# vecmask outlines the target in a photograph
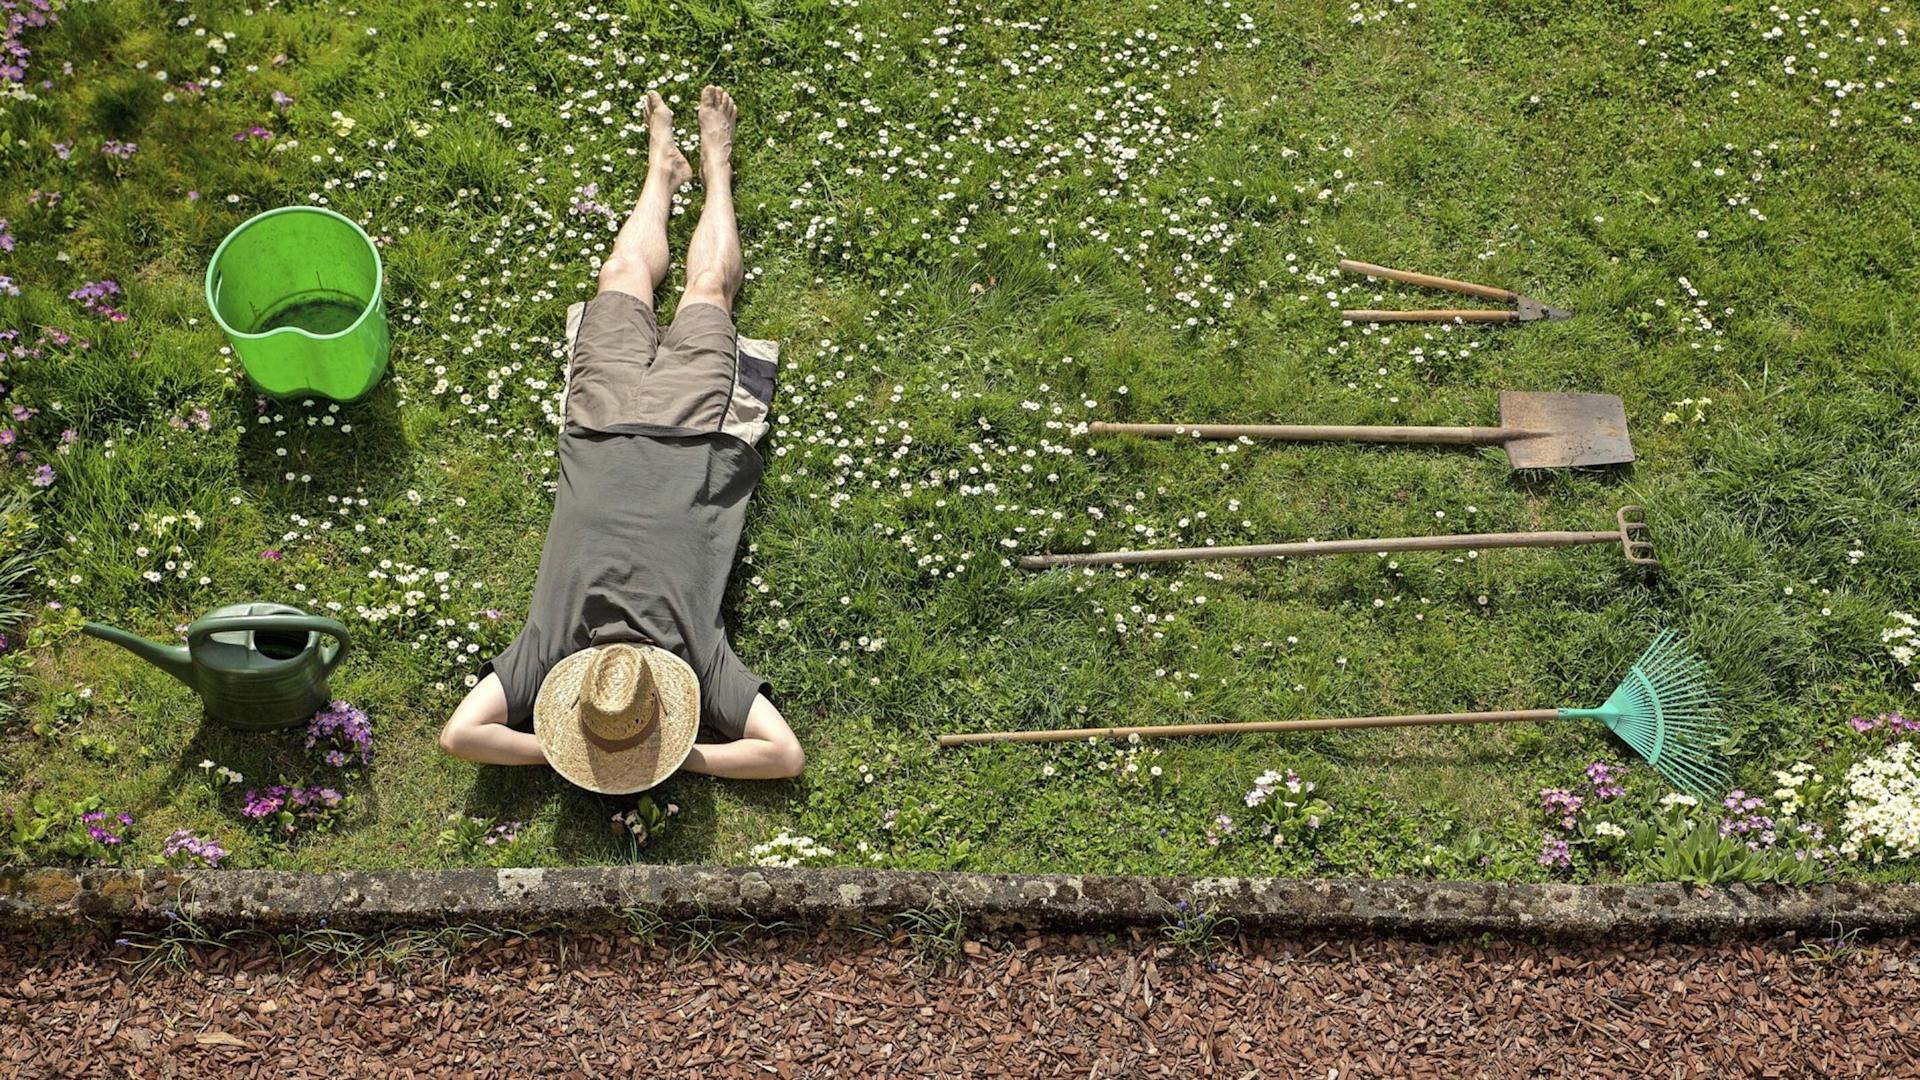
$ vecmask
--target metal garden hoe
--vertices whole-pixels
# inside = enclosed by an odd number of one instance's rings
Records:
[[[1618,542],[1628,563],[1658,568],[1649,526],[1639,518],[1643,508],[1631,504],[1616,511],[1616,529],[1589,531],[1542,531],[1296,542],[1290,543],[1027,555],[1018,559],[1021,569],[1035,570],[1067,565],[1114,565],[1158,562],[1417,551],[1569,546]]]
[[[1108,738],[1222,735],[1393,727],[1528,722],[1561,719],[1592,719],[1602,722],[1675,786],[1699,796],[1713,796],[1725,789],[1728,774],[1717,750],[1727,734],[1704,664],[1674,631],[1663,631],[1638,659],[1606,702],[1597,709],[1560,708],[1285,721],[1228,722],[1131,727],[987,732],[940,735],[940,747],[1003,742],[1033,743]]]
[[[1618,396],[1602,394],[1503,391],[1500,396],[1500,427],[1467,426],[1447,427],[1294,425],[1090,423],[1089,433],[1208,439],[1246,438],[1301,442],[1334,441],[1398,444],[1501,445],[1507,452],[1511,469],[1531,469],[1606,466],[1634,461],[1623,404]]]

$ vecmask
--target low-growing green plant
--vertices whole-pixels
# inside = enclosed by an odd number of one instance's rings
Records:
[[[1238,932],[1238,921],[1234,918],[1200,908],[1183,899],[1177,902],[1174,912],[1163,919],[1161,934],[1167,943],[1196,957],[1202,957],[1217,950],[1225,940],[1231,939]]]
[[[78,861],[101,865],[118,864],[124,855],[134,822],[129,812],[104,810],[98,795],[78,800],[61,800],[43,793],[30,799],[24,809],[8,807],[8,862],[19,863]]]
[[[900,912],[879,925],[857,925],[853,928],[858,932],[886,940],[896,945],[906,944],[920,962],[930,968],[945,968],[962,953],[966,937],[966,922],[960,907],[937,901],[927,906]]]
[[[1774,849],[1754,849],[1711,822],[1698,822],[1680,832],[1663,832],[1641,859],[1638,872],[1643,880],[1709,885],[1732,883],[1808,884],[1822,879],[1825,870],[1817,859],[1797,857],[1793,852]]]
[[[82,734],[75,741],[76,747],[82,756],[95,762],[104,763],[111,761],[119,752],[117,743],[106,737]]]
[[[1870,947],[1857,944],[1856,939],[1860,933],[1859,927],[1843,929],[1836,925],[1828,936],[1804,942],[1795,949],[1795,954],[1819,968],[1830,968],[1871,956],[1874,950]]]
[[[33,733],[45,742],[59,742],[71,735],[90,712],[90,695],[83,691],[68,689],[51,694],[44,700],[39,719],[33,724]]]
[[[503,822],[457,812],[446,818],[446,827],[439,832],[437,841],[440,846],[467,857],[477,857],[491,863],[507,858],[519,841],[524,822],[516,820]]]
[[[641,795],[634,806],[628,810],[616,812],[611,816],[611,827],[615,833],[626,838],[630,845],[631,855],[636,858],[641,850],[665,833],[672,818],[679,814],[679,806],[673,803],[660,804],[650,795]]]
[[[119,960],[128,966],[136,983],[162,969],[185,971],[200,960],[201,953],[227,948],[253,937],[258,932],[243,928],[216,932],[183,911],[169,909],[164,912],[165,922],[155,930],[131,930],[114,942],[130,952]]]

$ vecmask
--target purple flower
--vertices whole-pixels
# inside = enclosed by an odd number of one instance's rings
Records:
[[[125,812],[110,814],[102,809],[82,813],[79,819],[89,839],[102,848],[104,852],[123,845],[125,841],[125,830],[129,829],[133,822],[131,815]]]
[[[267,129],[256,125],[235,134],[233,138],[235,142],[245,143],[251,140],[272,141],[273,133]]]
[[[575,195],[570,201],[570,211],[582,215],[599,216],[611,221],[619,221],[621,215],[614,209],[599,201],[597,183],[589,183],[576,189]]]
[[[1569,843],[1566,839],[1545,835],[1538,861],[1540,865],[1552,868],[1569,868],[1571,864],[1571,855]]]
[[[294,104],[295,99],[283,91],[275,90],[270,94],[270,99],[274,107],[284,112]]]
[[[0,252],[11,252],[15,250],[15,238],[8,230],[8,223],[7,219],[0,218]]]
[[[1559,827],[1565,830],[1572,830],[1577,825],[1577,815],[1585,803],[1583,798],[1566,789],[1543,789],[1539,792],[1542,807],[1549,815],[1558,817]]]
[[[345,766],[351,757],[357,757],[362,765],[370,762],[373,740],[370,720],[365,712],[337,699],[313,716],[308,725],[305,746],[310,749],[323,748],[323,760],[335,767]]]
[[[168,419],[169,426],[179,430],[197,429],[205,432],[211,428],[210,413],[205,407],[196,407],[185,417],[176,416]]]
[[[115,322],[126,321],[126,313],[115,308],[111,301],[120,296],[121,291],[116,281],[108,279],[86,283],[69,294],[68,299],[82,302],[87,310]]]
[[[271,561],[279,561],[284,558],[283,553],[276,549],[265,549],[260,554],[260,558]]]
[[[64,161],[70,158],[72,150],[71,144],[60,142],[53,142],[52,147],[55,154],[60,160]]]
[[[246,817],[258,820],[276,813],[284,806],[287,789],[283,784],[269,788],[265,793],[259,793],[254,789],[249,789],[244,796],[241,813]]]
[[[1603,762],[1593,762],[1585,771],[1596,798],[1604,800],[1624,795],[1626,791],[1621,776],[1615,772],[1615,767]]]
[[[7,296],[20,296],[21,292],[14,279],[7,275],[0,275],[0,295]]]
[[[215,840],[199,838],[189,830],[182,829],[172,833],[163,846],[163,857],[172,860],[182,855],[197,859],[208,868],[217,867],[228,852]]]
[[[0,447],[11,447],[17,440],[18,436],[16,431],[12,428],[0,428]]]
[[[102,153],[106,156],[120,160],[130,159],[138,150],[137,143],[114,140],[110,140],[102,145]]]
[[[50,465],[42,464],[35,469],[30,482],[34,487],[45,488],[50,486],[56,481],[56,473]]]

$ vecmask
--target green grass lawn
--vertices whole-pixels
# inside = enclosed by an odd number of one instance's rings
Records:
[[[0,315],[9,406],[31,408],[1,483],[37,495],[5,533],[37,567],[0,671],[12,682],[0,766],[16,861],[97,855],[26,834],[44,818],[58,835],[89,800],[136,821],[112,859],[146,865],[176,828],[218,840],[236,867],[740,860],[781,831],[817,838],[841,864],[1081,872],[1685,876],[1609,846],[1590,792],[1569,868],[1541,865],[1543,787],[1582,789],[1587,763],[1630,758],[1600,727],[1577,724],[936,751],[939,731],[1239,720],[1598,704],[1658,627],[1682,629],[1713,666],[1727,701],[1736,781],[1784,820],[1772,772],[1808,760],[1827,786],[1799,815],[1839,829],[1847,765],[1879,743],[1846,721],[1916,704],[1914,681],[1882,634],[1920,602],[1920,66],[1898,7],[1407,3],[925,5],[894,0],[194,4],[76,0],[19,36],[32,55],[0,112]],[[748,266],[741,331],[784,342],[773,432],[728,607],[735,648],[768,679],[812,758],[805,778],[765,786],[676,777],[655,794],[680,813],[643,848],[608,829],[633,802],[591,796],[539,772],[479,769],[442,757],[433,738],[479,663],[509,642],[526,610],[550,505],[565,306],[584,297],[644,169],[643,91],[661,87],[689,131],[701,83],[727,84],[742,105],[737,196]],[[251,214],[289,202],[330,205],[382,244],[394,349],[381,389],[355,406],[257,398],[204,308],[203,269],[222,236]],[[124,652],[72,632],[78,615],[171,641],[198,614],[234,600],[279,600],[345,620],[358,638],[332,689],[374,719],[373,764],[341,774],[285,736],[242,735],[205,723],[190,691]],[[1499,451],[1173,443],[1086,436],[1089,420],[1494,424],[1500,389],[1604,391],[1624,398],[1640,460],[1618,473],[1514,475]],[[1649,577],[1606,547],[1022,573],[1011,559],[1035,551],[1607,526],[1619,504],[1644,504],[1667,571]],[[1519,289],[1578,316],[1519,327],[1342,326],[1337,307],[1457,306],[1460,298],[1339,275],[1343,256]],[[329,831],[275,842],[240,813],[244,787],[329,783],[352,797]],[[1262,771],[1292,769],[1317,784],[1326,819],[1274,846],[1242,799]],[[450,814],[525,825],[507,849],[439,841]],[[1612,820],[1649,821],[1665,788],[1642,766]],[[1913,863],[1822,859],[1819,873],[1911,876]],[[68,295],[100,279],[117,282],[116,322]],[[700,202],[688,191],[672,231],[682,249]],[[241,785],[211,784],[203,760],[241,772]]]

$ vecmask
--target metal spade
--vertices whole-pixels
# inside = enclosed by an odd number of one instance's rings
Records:
[[[1513,469],[1532,469],[1603,466],[1632,462],[1634,457],[1622,401],[1617,396],[1602,394],[1503,391],[1500,396],[1500,427],[1422,427],[1380,426],[1090,423],[1089,433],[1216,439],[1250,438],[1300,442],[1335,441],[1399,444],[1502,445]]]

